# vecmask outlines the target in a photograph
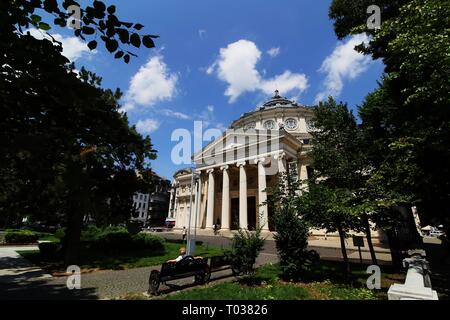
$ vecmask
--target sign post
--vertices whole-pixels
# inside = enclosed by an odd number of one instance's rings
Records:
[[[358,247],[359,254],[360,260],[361,265],[363,263],[362,258],[361,247],[364,247],[364,237],[360,236],[357,236],[353,235],[353,246]]]

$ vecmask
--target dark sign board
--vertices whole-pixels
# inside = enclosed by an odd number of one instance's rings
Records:
[[[364,247],[364,237],[360,236],[353,236],[353,246],[358,247]]]

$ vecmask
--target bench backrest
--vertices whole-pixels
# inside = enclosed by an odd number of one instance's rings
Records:
[[[221,267],[231,265],[231,260],[226,256],[215,256],[210,258],[210,269],[218,268]]]
[[[176,263],[164,263],[161,268],[160,275],[162,277],[170,276],[174,276],[182,274],[191,272],[195,272],[204,270],[207,265],[206,259],[195,259],[189,256]]]

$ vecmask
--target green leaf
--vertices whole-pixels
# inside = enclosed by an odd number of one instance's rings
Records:
[[[115,55],[114,57],[117,59],[120,59],[122,56],[123,58],[124,52],[122,51],[118,51]]]
[[[101,11],[105,12],[104,11],[106,10],[106,6],[103,2],[99,1],[94,1],[93,4],[95,9]]]
[[[34,15],[30,15],[32,16],[30,17],[33,23],[37,24],[37,23],[41,22],[42,18],[40,16],[33,14]]]
[[[90,41],[88,44],[89,49],[92,50],[96,49],[97,45],[97,41],[93,40],[94,41]]]
[[[38,27],[39,29],[47,31],[51,29],[50,25],[46,23],[42,22],[41,21],[38,25]]]
[[[133,23],[125,22],[120,22],[122,26],[123,25],[128,28],[131,28],[133,25]]]
[[[109,6],[107,10],[109,14],[114,14],[116,11],[116,6],[112,5],[110,6]]]
[[[141,30],[144,26],[141,24],[138,23],[134,25],[134,29],[139,30]]]
[[[155,44],[151,37],[148,35],[147,35],[142,38],[142,41],[145,47],[150,48],[156,47],[155,46]]]
[[[141,44],[141,39],[139,35],[135,33],[133,35],[132,33],[130,40],[131,40],[131,44],[136,47],[139,48]]]
[[[128,30],[121,28],[120,28],[115,31],[118,33],[120,41],[123,43],[128,43],[129,41],[129,34]]]
[[[62,27],[65,27],[67,23],[65,19],[61,18],[55,18],[54,20],[54,24]]]
[[[91,35],[95,33],[95,29],[91,27],[85,26],[83,26],[82,29],[82,31],[84,34]]]
[[[111,52],[111,53],[116,51],[119,45],[117,41],[113,39],[108,39],[108,41],[106,41],[106,47],[109,52]]]
[[[128,54],[124,56],[124,62],[128,64],[130,60],[130,55]]]

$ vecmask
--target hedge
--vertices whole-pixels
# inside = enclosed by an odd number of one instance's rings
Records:
[[[15,231],[8,230],[5,235],[5,242],[9,244],[31,244],[36,243],[39,238],[40,234],[32,231],[27,230],[23,230]]]
[[[162,253],[166,250],[164,245],[165,241],[163,238],[156,236],[153,235],[140,233],[141,234],[134,235],[133,238],[133,249],[136,250],[148,250],[153,252],[151,253]]]
[[[62,247],[59,243],[51,242],[43,242],[39,244],[39,246],[40,254],[43,260],[57,260],[58,258],[62,258]]]

